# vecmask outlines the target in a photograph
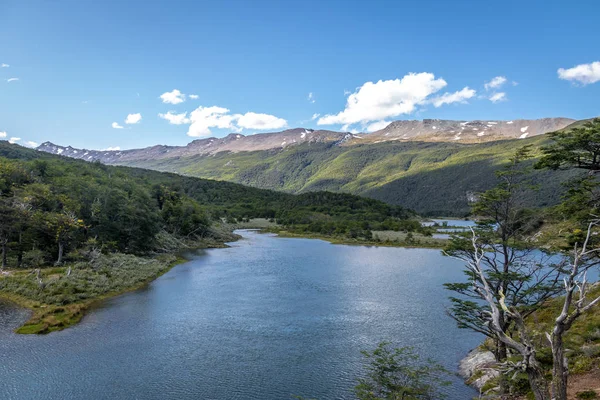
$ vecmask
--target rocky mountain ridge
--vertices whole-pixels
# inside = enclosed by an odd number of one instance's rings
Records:
[[[247,135],[232,133],[222,138],[197,139],[184,146],[176,146],[158,145],[145,148],[119,151],[78,149],[70,146],[60,146],[50,142],[41,143],[37,150],[89,161],[100,161],[107,164],[127,164],[141,160],[156,160],[216,154],[222,152],[243,152],[269,150],[278,150],[304,143],[315,143],[332,142],[342,146],[350,146],[360,144],[403,141],[478,143],[508,139],[522,139],[562,129],[576,121],[568,118],[545,118],[534,120],[495,121],[491,120],[459,121],[434,119],[416,120],[401,120],[392,122],[384,129],[371,133],[355,133],[297,128],[278,132]]]

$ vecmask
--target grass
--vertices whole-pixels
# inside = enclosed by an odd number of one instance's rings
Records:
[[[171,255],[163,255],[151,258],[138,257],[124,254],[111,254],[102,256],[93,263],[80,262],[57,268],[40,268],[40,277],[44,285],[39,285],[37,275],[31,271],[14,270],[0,278],[0,297],[32,310],[33,312],[29,320],[15,332],[24,334],[42,334],[64,329],[80,321],[89,307],[99,301],[130,291],[139,289],[166,272],[185,259]],[[67,275],[68,268],[71,268],[71,274]]]
[[[414,240],[406,240],[406,233],[390,231],[374,231],[373,235],[386,232],[397,234],[395,239],[391,239],[377,240],[370,240],[359,238],[351,238],[344,236],[332,236],[312,233],[288,231],[281,228],[273,228],[269,229],[261,229],[264,232],[276,233],[279,237],[294,238],[303,238],[324,240],[333,244],[356,245],[370,246],[391,247],[422,248],[443,248],[446,244],[446,240],[434,239],[414,233]]]

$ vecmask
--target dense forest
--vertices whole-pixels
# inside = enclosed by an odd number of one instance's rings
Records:
[[[68,257],[74,257],[92,248],[107,252],[142,254],[163,249],[174,241],[219,236],[212,226],[222,222],[231,223],[252,218],[268,218],[292,230],[352,236],[370,236],[373,229],[403,230],[419,230],[419,224],[408,210],[378,201],[351,195],[325,192],[312,192],[297,196],[233,184],[133,168],[109,166],[54,156],[0,141],[0,243],[2,250],[2,266],[6,267],[11,259],[13,265],[30,267],[53,262],[60,264]]]

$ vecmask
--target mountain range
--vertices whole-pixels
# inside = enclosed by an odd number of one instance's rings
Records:
[[[115,151],[81,149],[44,142],[36,150],[64,156],[108,164],[133,166],[205,178],[230,181],[257,187],[295,193],[319,190],[325,190],[358,194],[411,208],[424,215],[462,216],[469,212],[469,202],[474,194],[494,185],[494,173],[518,147],[529,144],[539,147],[549,141],[545,133],[569,128],[576,120],[565,118],[543,118],[545,119],[501,121],[493,120],[457,121],[428,119],[420,121],[394,121],[383,129],[370,133],[355,133],[297,128],[280,132],[245,135],[233,133],[221,138],[197,139],[185,146],[170,146],[160,145],[139,149]],[[561,184],[575,173],[572,172],[536,171],[532,174],[533,181],[545,181],[543,187],[533,201],[537,207],[556,203],[562,191]]]

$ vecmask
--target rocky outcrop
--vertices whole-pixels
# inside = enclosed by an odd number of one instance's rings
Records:
[[[499,370],[495,369],[496,363],[495,358],[492,352],[478,348],[476,348],[469,353],[459,364],[459,373],[464,379],[470,385],[481,391],[490,380],[499,376]]]

